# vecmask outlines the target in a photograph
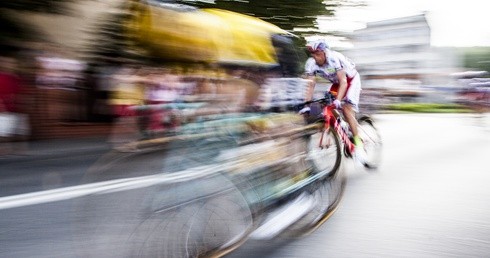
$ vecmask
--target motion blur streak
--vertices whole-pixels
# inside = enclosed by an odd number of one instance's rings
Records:
[[[196,178],[208,175],[217,171],[216,165],[209,168],[196,168],[176,173],[132,178],[113,180],[97,183],[88,184],[51,190],[11,196],[0,198],[0,210],[52,202],[64,200],[96,194],[103,194],[142,188],[159,184],[171,184],[187,180],[191,178]]]

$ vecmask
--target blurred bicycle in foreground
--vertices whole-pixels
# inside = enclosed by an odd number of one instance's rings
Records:
[[[197,124],[187,124],[188,128],[199,126],[198,132],[131,143],[108,154],[96,164],[86,176],[85,183],[110,183],[113,187],[82,199],[77,206],[77,213],[83,221],[76,230],[86,233],[89,240],[87,248],[82,250],[82,255],[95,256],[109,253],[118,257],[137,256],[166,257],[195,257],[221,255],[235,248],[248,238],[265,239],[303,234],[321,225],[334,210],[340,200],[345,181],[344,175],[337,162],[336,169],[318,166],[319,159],[310,149],[309,139],[320,129],[317,124],[305,125],[301,116],[293,113],[267,114],[242,113]]]
[[[252,17],[216,9],[200,10],[166,8],[138,2],[130,30],[133,37],[139,39],[139,46],[148,48],[161,57],[194,62],[212,62],[209,72],[216,66],[233,67],[225,74],[204,76],[199,78],[184,73],[180,75],[185,85],[193,85],[193,94],[171,102],[155,103],[124,108],[138,112],[154,114],[160,111],[166,119],[164,131],[147,130],[149,118],[135,117],[130,119],[141,119],[137,124],[142,137],[133,138],[123,135],[114,150],[99,160],[84,177],[84,184],[101,186],[79,200],[74,213],[79,219],[73,230],[86,241],[79,251],[82,257],[139,257],[209,257],[222,256],[236,248],[248,239],[273,239],[305,234],[321,225],[333,212],[341,199],[345,182],[345,176],[339,161],[320,157],[312,150],[311,139],[322,127],[318,124],[306,124],[302,116],[292,109],[304,99],[305,80],[295,77],[292,64],[298,61],[289,33],[277,27]],[[336,167],[320,166],[319,162],[334,162]],[[177,24],[175,26],[161,26],[160,20]],[[162,41],[146,36],[151,34]],[[190,63],[185,69],[192,71]]]

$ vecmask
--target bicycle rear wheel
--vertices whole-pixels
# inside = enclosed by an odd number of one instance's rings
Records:
[[[367,116],[363,116],[358,120],[359,128],[358,130],[360,138],[362,139],[365,151],[367,156],[366,159],[365,167],[369,169],[377,169],[381,161],[382,141],[381,137],[377,130],[371,117]]]
[[[341,147],[339,138],[337,134],[331,126],[327,131],[323,128],[319,131],[310,135],[308,143],[308,159],[311,160],[316,173],[324,173],[327,175],[332,173],[338,170],[341,162]]]

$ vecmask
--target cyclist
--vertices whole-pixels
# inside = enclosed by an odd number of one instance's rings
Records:
[[[315,40],[305,45],[312,56],[306,61],[305,68],[305,73],[310,82],[307,92],[306,101],[312,100],[316,82],[315,77],[318,75],[332,82],[330,90],[336,93],[336,98],[333,103],[338,109],[342,108],[345,118],[351,129],[353,136],[353,142],[356,146],[356,150],[355,155],[361,163],[365,163],[365,153],[363,149],[363,144],[358,134],[357,123],[355,118],[355,114],[358,110],[359,99],[361,90],[361,84],[360,77],[353,62],[342,54],[330,49],[324,40]]]

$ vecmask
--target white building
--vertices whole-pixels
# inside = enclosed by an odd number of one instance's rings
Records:
[[[421,86],[432,85],[447,85],[450,81],[450,73],[455,72],[460,65],[459,57],[450,49],[433,48],[430,44],[431,32],[425,14],[398,18],[367,23],[366,28],[354,31],[352,37],[354,48],[348,51],[347,55],[354,60],[363,81],[363,88],[382,88],[390,90],[408,90],[419,91]]]

